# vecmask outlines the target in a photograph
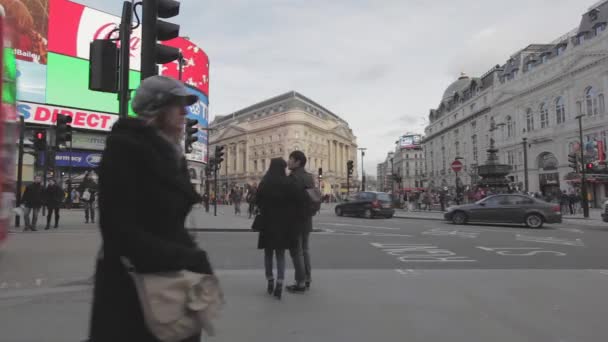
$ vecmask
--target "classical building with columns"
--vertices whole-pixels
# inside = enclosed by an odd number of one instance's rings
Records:
[[[219,116],[211,123],[210,146],[211,156],[217,145],[225,146],[225,160],[220,169],[218,178],[221,192],[234,187],[242,187],[246,184],[258,183],[266,171],[272,158],[280,157],[287,159],[291,152],[297,150],[303,151],[308,159],[306,169],[316,177],[324,194],[334,194],[346,192],[347,160],[353,160],[355,164],[353,179],[357,179],[357,147],[356,138],[346,121],[319,104],[294,91],[266,100],[225,116]],[[318,177],[321,169],[322,175]]]
[[[532,192],[541,192],[547,195],[557,195],[561,190],[576,191],[580,188],[580,176],[569,166],[568,155],[584,149],[585,163],[594,163],[589,186],[591,204],[597,206],[608,197],[608,176],[603,163],[608,132],[608,117],[605,104],[605,95],[608,91],[608,35],[605,31],[608,20],[608,1],[602,1],[583,14],[579,27],[550,43],[530,45],[515,53],[502,65],[497,65],[479,77],[470,77],[463,75],[446,89],[437,108],[429,111],[430,124],[425,128],[424,149],[427,175],[430,187],[442,188],[447,186],[453,189],[457,178],[465,187],[476,184],[476,167],[486,162],[486,150],[493,140],[498,149],[501,163],[511,165],[512,173],[508,176],[514,187]],[[458,157],[464,163],[464,170],[457,176],[450,168],[450,164]],[[582,124],[583,146],[579,145],[579,116]]]

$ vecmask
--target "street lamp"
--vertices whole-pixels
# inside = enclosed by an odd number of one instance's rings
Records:
[[[365,191],[366,187],[366,179],[364,167],[364,162],[365,150],[366,152],[367,148],[358,148],[359,151],[361,151],[361,159],[362,177],[362,191]]]
[[[522,142],[524,165],[524,192],[528,193],[529,189],[528,168],[528,146],[527,139],[528,138],[524,137],[522,138]]]
[[[458,181],[459,180],[459,176],[458,175],[459,171],[454,170],[455,176],[456,197],[456,204],[460,206],[460,202],[461,188]],[[464,160],[463,159],[465,158],[458,156],[456,156],[454,161]]]
[[[585,218],[589,218],[589,208],[587,195],[586,182],[586,168],[584,165],[584,155],[583,140],[582,119],[584,115],[580,114],[574,118],[578,119],[579,127],[579,139],[580,144],[579,146],[582,166],[581,169],[581,191],[583,211]]]

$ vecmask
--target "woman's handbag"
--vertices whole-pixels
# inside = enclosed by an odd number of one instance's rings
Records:
[[[251,229],[256,232],[261,232],[264,228],[263,217],[261,214],[257,214],[254,218]]]
[[[137,272],[131,262],[122,256],[121,260],[130,276],[134,282],[147,328],[155,337],[164,342],[176,342],[181,341],[197,334],[204,330],[208,335],[213,336],[215,332],[211,320],[217,318],[220,311],[224,304],[223,294],[216,276],[192,272],[185,270],[170,272],[143,274]]]

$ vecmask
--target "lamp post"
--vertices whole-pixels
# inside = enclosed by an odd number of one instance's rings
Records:
[[[394,158],[390,158],[391,166],[391,193],[393,196],[395,191],[394,186],[395,176],[396,176],[394,172]]]
[[[459,205],[460,205],[461,192],[461,188],[459,182],[459,171],[454,170],[455,176],[456,197],[456,204]],[[465,158],[458,156],[456,156],[454,161],[464,160],[463,159]]]
[[[362,177],[362,190],[360,191],[365,191],[366,187],[366,179],[364,167],[364,161],[365,151],[368,149],[366,148],[358,148],[359,151],[361,151],[361,159]]]
[[[582,122],[583,114],[578,115],[574,118],[578,119],[579,127],[579,136],[581,164],[581,191],[583,212],[585,218],[589,218],[589,208],[587,195],[586,180],[586,169],[584,159],[583,137]]]
[[[522,141],[524,169],[524,192],[528,193],[529,189],[528,168],[528,152],[527,154],[528,147],[527,138],[523,136]]]

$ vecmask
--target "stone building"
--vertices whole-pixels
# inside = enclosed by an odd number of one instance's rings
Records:
[[[272,158],[281,157],[286,159],[293,150],[302,150],[308,157],[307,170],[315,176],[325,194],[346,192],[347,160],[353,160],[355,164],[353,179],[357,179],[357,145],[356,138],[346,121],[314,101],[293,91],[253,105],[228,115],[218,116],[210,126],[210,152],[212,156],[216,145],[225,146],[225,160],[219,171],[219,182],[221,191],[235,187],[242,187],[246,184],[258,183],[266,171]],[[323,174],[319,179],[320,168]]]
[[[401,186],[399,189],[399,184],[395,183],[395,190],[400,192],[407,191],[415,191],[424,187],[423,182],[424,166],[424,155],[422,147],[415,149],[404,149],[397,145],[395,149],[392,168],[395,174],[401,176]]]
[[[459,176],[464,185],[475,183],[476,167],[486,161],[486,150],[492,138],[499,149],[500,162],[513,166],[509,177],[513,185],[521,189],[526,189],[525,179],[528,179],[527,189],[533,192],[556,193],[562,190],[573,191],[580,185],[580,180],[569,166],[568,154],[580,150],[577,116],[582,115],[584,157],[601,167],[608,133],[608,117],[605,104],[605,95],[608,90],[608,36],[605,31],[608,19],[608,4],[605,0],[585,12],[578,28],[548,44],[532,44],[514,54],[503,65],[498,65],[479,77],[468,77],[463,75],[446,89],[437,108],[430,111],[430,123],[425,130],[424,148],[429,186],[454,187],[456,176],[450,169],[451,162],[457,157],[463,157],[464,169]],[[600,172],[591,175],[589,189],[592,205],[598,206],[608,195],[608,177]],[[527,169],[524,158],[527,154]]]

